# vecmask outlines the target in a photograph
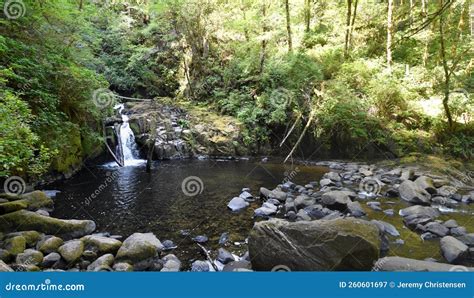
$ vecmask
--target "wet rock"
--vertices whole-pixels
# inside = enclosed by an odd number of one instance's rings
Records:
[[[10,253],[10,252],[5,249],[0,249],[0,260],[5,262],[9,262],[13,257]]]
[[[430,178],[426,176],[420,176],[414,181],[417,186],[431,194],[433,194],[437,193],[437,190],[433,184],[433,180]]]
[[[0,232],[15,230],[19,226],[21,225],[22,229],[37,231],[46,234],[54,234],[63,238],[68,239],[79,237],[92,233],[95,230],[96,226],[94,222],[90,220],[64,220],[40,215],[34,212],[23,210],[21,210],[0,216],[0,222],[3,222],[0,226]]]
[[[7,234],[5,237],[8,238],[19,236],[21,236],[25,238],[27,247],[32,247],[36,245],[43,235],[42,235],[36,231],[19,231],[21,232],[16,232]]]
[[[95,235],[90,235],[81,238],[85,245],[86,249],[95,251],[99,253],[100,255],[105,254],[114,254],[118,251],[122,244],[122,242],[118,240],[112,238]]]
[[[69,263],[73,263],[77,261],[81,256],[84,250],[84,245],[82,241],[78,240],[72,240],[65,243],[57,249],[59,253],[65,261]]]
[[[199,235],[191,239],[194,241],[198,243],[206,243],[208,241],[208,237],[204,235]]]
[[[0,260],[0,272],[13,272],[14,270],[4,262],[5,261]]]
[[[439,196],[447,197],[449,198],[450,197],[457,192],[457,188],[447,185],[445,185],[437,189],[437,194],[441,195]]]
[[[33,210],[33,211],[44,207],[50,208],[53,207],[53,202],[44,192],[38,191],[32,191],[34,192],[24,194],[20,196],[18,200],[16,200],[4,203],[0,203],[0,214],[4,214],[24,209]]]
[[[270,270],[278,265],[284,265],[293,270],[367,270],[371,268],[374,261],[378,259],[380,248],[380,242],[378,228],[373,224],[359,219],[347,218],[345,219],[292,222],[276,219],[256,223],[250,234],[249,243],[249,250],[252,261],[252,268],[259,270]],[[350,253],[347,247],[353,247]]]
[[[157,254],[163,250],[163,246],[153,233],[134,233],[125,240],[122,245],[118,251],[116,256],[117,260],[121,261],[125,261],[133,263],[150,258],[157,256]]]
[[[458,227],[458,223],[453,219],[451,219],[446,221],[442,224],[446,227],[449,228],[449,229]]]
[[[222,248],[219,248],[218,253],[217,260],[221,262],[222,264],[226,264],[230,262],[235,261],[234,257],[231,253],[226,250]]]
[[[429,205],[430,201],[430,194],[426,191],[413,182],[409,180],[405,180],[400,186],[399,189],[400,197],[404,200],[410,203],[414,204]]]
[[[181,263],[179,259],[173,254],[169,254],[165,256],[162,258],[163,262],[164,262],[163,267],[161,270],[161,272],[179,272],[181,268]]]
[[[235,212],[238,211],[242,210],[248,207],[249,205],[249,203],[242,198],[238,197],[234,197],[228,204],[227,207],[230,209]]]
[[[434,208],[430,207],[426,207],[417,205],[413,206],[411,206],[400,210],[400,212],[399,212],[402,217],[406,217],[414,215],[418,217],[426,217],[432,219],[433,219],[439,216],[440,214],[438,210]]]
[[[40,252],[36,250],[31,249],[27,249],[22,253],[18,254],[16,257],[16,263],[22,265],[34,265],[36,266],[40,264],[43,260],[43,254]]]
[[[58,253],[55,252],[51,252],[43,258],[41,265],[41,267],[46,268],[53,267],[56,263],[60,261],[61,257]]]
[[[54,236],[46,236],[39,241],[36,248],[45,254],[48,254],[54,252],[56,252],[58,249],[64,242],[61,238]]]
[[[386,233],[394,237],[399,237],[400,235],[399,231],[391,224],[384,221],[378,220],[371,220],[371,222],[372,222],[378,226],[379,230],[380,230],[384,233]]]
[[[348,205],[351,201],[349,197],[346,192],[342,191],[331,191],[322,195],[322,199],[321,202],[329,208],[334,210],[345,211],[347,208],[347,203]]]
[[[394,210],[392,209],[385,209],[387,210],[383,210],[383,213],[387,215],[388,216],[393,216],[394,214]]]
[[[438,263],[429,261],[423,261],[401,257],[385,257],[378,260],[375,264],[372,270],[375,271],[391,271],[389,272],[398,271],[424,272],[456,271],[457,267],[449,264]],[[474,270],[474,268],[465,268],[470,271]]]
[[[323,178],[325,178],[335,182],[340,182],[341,180],[341,178],[339,174],[335,172],[328,172],[323,175]]]
[[[114,261],[114,256],[111,254],[106,254],[102,256],[101,256],[87,267],[87,271],[112,271],[111,267]]]
[[[123,262],[119,263],[115,263],[113,266],[113,270],[119,272],[132,272],[133,270],[133,265]]]
[[[169,240],[165,240],[162,242],[163,248],[164,251],[171,250],[177,248],[177,246],[173,241]]]
[[[208,262],[204,261],[197,260],[192,263],[191,270],[193,272],[208,272],[210,271],[210,267]]]

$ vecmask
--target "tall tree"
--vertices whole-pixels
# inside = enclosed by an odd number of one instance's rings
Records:
[[[444,92],[443,105],[448,122],[449,127],[451,128],[453,124],[453,120],[449,106],[450,84],[451,78],[451,71],[448,65],[446,50],[444,31],[444,17],[442,12],[439,17],[440,53],[441,58],[444,72],[444,87],[443,85]],[[444,5],[444,0],[439,0],[440,9],[442,9]]]
[[[267,40],[267,33],[268,29],[267,20],[267,9],[266,0],[262,0],[261,10],[262,16],[262,33],[261,50],[260,59],[259,74],[263,73],[265,61],[266,54]]]
[[[284,0],[285,4],[286,19],[286,23],[288,38],[288,49],[290,53],[292,50],[292,37],[291,24],[290,11],[289,4],[289,0]]]
[[[350,23],[349,39],[348,42],[348,49],[350,49],[352,45],[352,41],[353,31],[355,24],[356,17],[357,13],[358,4],[358,0],[355,0],[354,5],[354,10],[352,15],[352,19]]]
[[[394,4],[393,0],[388,0],[387,21],[387,32],[386,51],[387,70],[391,71],[392,59],[392,48],[393,28],[393,16]]]
[[[344,45],[344,56],[346,57],[348,56],[349,44],[350,25],[351,21],[352,5],[352,0],[347,0],[347,4],[346,23],[345,44]]]
[[[306,33],[310,31],[311,17],[311,0],[305,0],[304,13],[305,27],[305,31]]]

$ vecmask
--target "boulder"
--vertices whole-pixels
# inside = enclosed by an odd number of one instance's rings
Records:
[[[208,272],[210,271],[210,267],[208,262],[207,261],[203,261],[197,260],[192,263],[191,270],[193,272]]]
[[[333,186],[335,185],[333,181],[329,179],[324,178],[326,179],[321,179],[319,183],[321,187],[321,188],[327,186]]]
[[[469,252],[469,247],[459,240],[451,236],[444,236],[440,241],[441,251],[446,260],[450,263],[458,264],[463,262],[466,258]]]
[[[43,260],[43,254],[40,252],[36,250],[31,249],[27,249],[22,253],[18,254],[16,257],[16,262],[17,264],[26,265],[32,265],[36,266],[41,264]]]
[[[171,240],[165,240],[162,242],[163,248],[164,251],[171,250],[177,248],[177,245]]]
[[[87,267],[87,271],[112,271],[111,267],[114,261],[114,256],[111,254],[106,254],[102,256],[101,256]]]
[[[4,248],[12,255],[15,256],[18,254],[23,252],[26,248],[26,239],[22,236],[15,236],[5,240]]]
[[[199,235],[194,237],[193,236],[192,240],[198,243],[202,243],[201,244],[205,243],[210,239],[205,235]]]
[[[61,245],[63,245],[64,241],[60,238],[55,236],[47,236],[40,240],[37,245],[37,249],[44,253],[44,254],[48,254],[54,252],[56,252]]]
[[[384,221],[378,220],[372,220],[370,221],[377,225],[379,229],[382,233],[386,233],[394,237],[399,237],[400,235],[399,231],[391,224]]]
[[[446,185],[444,185],[437,189],[437,194],[444,197],[448,197],[448,198],[452,196],[457,192],[457,188],[452,186]]]
[[[238,261],[233,261],[225,265],[223,269],[221,270],[224,272],[245,272],[252,271],[252,266],[250,262],[246,260],[240,260]]]
[[[287,193],[284,192],[280,190],[276,189],[272,191],[269,190],[261,186],[260,191],[261,196],[267,199],[272,199],[270,198],[276,199],[282,202],[284,202],[285,201],[287,197]]]
[[[233,211],[239,211],[244,209],[248,207],[249,205],[249,203],[244,199],[240,197],[235,197],[228,203],[227,207]]]
[[[27,247],[31,247],[35,246],[40,239],[41,239],[42,235],[36,231],[19,231],[21,232],[16,232],[10,233],[5,236],[7,238],[18,236],[21,236],[25,238]]]
[[[59,247],[58,251],[64,260],[70,264],[76,262],[81,256],[84,250],[84,245],[82,241],[80,240],[72,240],[63,244],[63,245]]]
[[[375,224],[359,219],[348,218],[344,219],[292,222],[276,219],[256,223],[250,234],[249,243],[249,251],[252,262],[252,267],[257,270],[272,270],[275,266],[282,265],[289,267],[292,271],[343,270],[369,270],[379,257],[380,245],[379,232]]]
[[[118,240],[112,238],[96,235],[90,235],[80,238],[84,243],[86,250],[91,250],[96,252],[101,255],[102,254],[114,254],[118,251],[122,244],[122,242]]]
[[[324,174],[323,178],[328,179],[335,182],[340,182],[341,180],[341,178],[339,174],[335,172],[329,172]]]
[[[435,222],[431,222],[425,225],[425,231],[429,232],[436,235],[440,237],[444,237],[445,236],[449,233],[449,229],[443,225],[439,223]]]
[[[361,217],[366,215],[365,211],[362,208],[359,202],[349,202],[347,205],[347,209],[352,216],[357,217]]]
[[[0,249],[0,260],[4,261],[5,262],[9,262],[12,258],[12,254],[11,256],[10,252],[5,249]]]
[[[61,257],[60,254],[56,253],[57,252],[52,252],[45,256],[44,257],[42,261],[41,266],[43,268],[48,268],[53,267],[56,263],[60,261]]]
[[[436,194],[437,190],[433,183],[433,179],[429,177],[425,176],[419,176],[414,182],[419,188],[423,189],[429,193],[432,194]]]
[[[96,226],[94,222],[90,220],[64,220],[40,215],[34,212],[23,210],[21,210],[0,216],[0,222],[3,222],[0,226],[0,232],[5,232],[14,230],[19,226],[26,230],[34,230],[46,234],[53,234],[66,239],[70,239],[84,236],[91,233],[95,230]]]
[[[427,207],[416,205],[415,206],[411,206],[400,210],[399,213],[402,217],[414,216],[421,217],[426,217],[432,219],[433,219],[439,216],[440,214],[438,210],[434,208],[430,207]]]
[[[303,194],[298,196],[297,196],[294,202],[294,206],[298,209],[304,208],[315,204],[316,200],[316,198],[308,196],[308,195]]]
[[[118,251],[116,256],[117,260],[125,261],[133,263],[157,256],[160,251],[161,253],[163,246],[153,233],[134,233],[125,240],[122,245]]]
[[[44,192],[38,191],[32,191],[34,192],[24,194],[20,196],[18,200],[16,200],[5,203],[0,204],[0,214],[10,213],[16,211],[23,209],[33,210],[34,211],[40,208],[53,208],[53,202]]]
[[[0,272],[13,272],[14,270],[4,262],[5,261],[0,260]]]
[[[429,261],[424,261],[412,259],[401,257],[385,257],[378,260],[375,264],[372,270],[375,271],[391,271],[389,272],[398,271],[423,272],[457,271],[474,271],[474,268],[469,268],[462,266],[457,266],[448,264],[440,263]]]
[[[400,197],[404,200],[410,203],[414,204],[429,205],[430,201],[430,194],[425,190],[421,188],[414,182],[409,180],[405,180],[401,184],[399,188]]]
[[[163,267],[161,270],[161,272],[179,272],[181,268],[181,263],[179,259],[173,254],[168,254],[162,258],[163,263],[164,261]]]
[[[330,191],[322,195],[322,199],[321,202],[329,208],[335,210],[343,211],[343,212],[347,210],[347,205],[352,202],[347,193],[348,192],[342,191]]]

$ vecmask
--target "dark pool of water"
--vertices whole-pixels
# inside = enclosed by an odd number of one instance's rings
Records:
[[[254,223],[253,211],[260,206],[261,202],[252,203],[250,207],[239,213],[234,213],[227,209],[227,203],[245,187],[251,188],[252,194],[257,195],[261,186],[272,188],[283,181],[284,177],[290,175],[295,183],[305,184],[311,181],[318,181],[328,169],[321,167],[298,166],[297,173],[292,166],[275,163],[264,163],[249,161],[185,160],[177,161],[156,162],[151,173],[146,173],[144,166],[118,168],[106,167],[86,168],[72,178],[51,186],[61,191],[55,199],[55,209],[52,215],[59,218],[91,219],[97,223],[97,231],[120,235],[125,238],[135,232],[153,232],[161,240],[171,239],[179,246],[172,252],[188,265],[194,259],[202,259],[200,248],[190,238],[197,235],[207,235],[210,241],[204,245],[209,249],[217,249],[220,235],[224,232],[229,232],[231,243],[229,250],[237,254],[246,252],[246,245],[242,245]],[[188,196],[183,193],[182,181],[190,176],[200,177],[203,184],[203,192],[195,196]],[[190,236],[183,236],[180,230],[190,230]]]

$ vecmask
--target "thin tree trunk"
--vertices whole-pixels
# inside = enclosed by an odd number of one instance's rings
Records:
[[[262,25],[262,32],[263,36],[261,44],[261,49],[260,62],[259,73],[262,74],[264,69],[267,42],[266,38],[268,37],[266,36],[267,30],[267,26],[266,21],[267,23],[266,16],[266,0],[262,0],[262,20],[263,18]]]
[[[422,60],[422,64],[426,67],[428,59],[429,54],[428,51],[428,43],[429,45],[428,36],[427,39],[425,42]],[[422,0],[422,18],[424,23],[426,20],[427,15],[426,6],[426,1],[428,0]]]
[[[393,0],[388,0],[387,24],[387,33],[386,52],[387,68],[390,72],[391,71],[392,61],[392,42],[393,26],[393,22],[392,17],[393,19],[393,13],[394,5]]]
[[[449,106],[450,82],[450,77],[451,73],[447,63],[446,51],[445,51],[444,28],[443,30],[444,22],[443,13],[441,13],[439,17],[439,23],[440,45],[440,50],[445,78],[444,85],[444,92],[443,105],[448,122],[449,128],[452,128],[453,124],[453,121]],[[443,0],[439,1],[441,9],[443,6]]]
[[[292,50],[292,39],[291,24],[290,11],[289,4],[289,0],[285,0],[286,21],[287,32],[288,36],[288,49],[290,53]]]
[[[305,15],[305,31],[307,34],[310,30],[311,16],[311,0],[305,0],[304,17]]]
[[[350,30],[349,34],[348,49],[349,49],[349,51],[352,46],[352,39],[354,26],[356,18],[357,13],[358,1],[359,0],[355,0],[354,5],[354,9],[352,17],[352,20],[350,24]]]
[[[83,7],[83,0],[80,0],[79,3],[79,11],[82,11]]]
[[[352,4],[352,0],[347,0],[347,5],[346,24],[345,42],[344,47],[344,56],[346,57],[348,56],[349,42],[350,25],[351,21]]]

